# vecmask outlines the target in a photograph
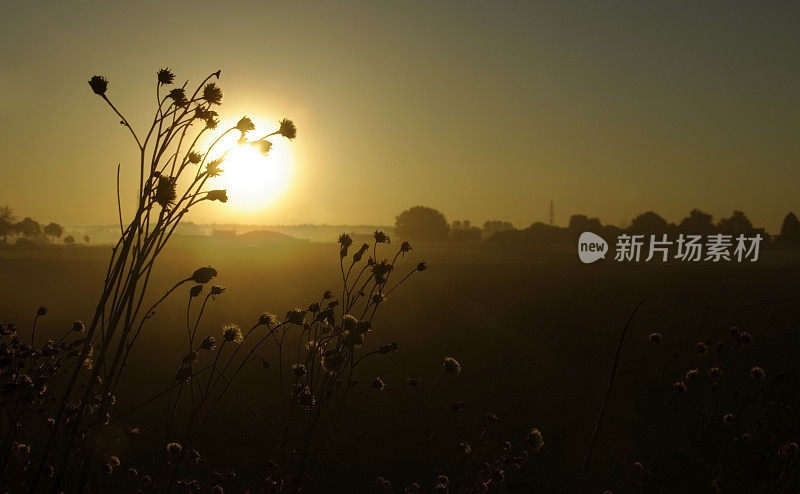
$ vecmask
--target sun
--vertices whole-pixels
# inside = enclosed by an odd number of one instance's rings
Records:
[[[245,144],[233,144],[227,154],[222,166],[224,171],[215,181],[215,187],[226,189],[230,207],[241,212],[253,212],[267,208],[282,196],[289,187],[292,175],[292,160],[290,142],[277,135],[271,137],[272,147],[266,156],[261,153],[257,147]]]

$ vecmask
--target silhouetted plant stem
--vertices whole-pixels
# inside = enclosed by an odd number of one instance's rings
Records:
[[[617,347],[606,392],[597,418],[594,427],[579,473],[578,482],[581,482],[585,474],[586,469],[590,461],[591,457],[606,410],[613,385],[615,381],[621,350],[625,336],[634,317],[639,308],[647,299],[643,299],[634,308],[621,332]]]

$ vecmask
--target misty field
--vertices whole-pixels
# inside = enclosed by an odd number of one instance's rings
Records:
[[[430,482],[430,476],[458,467],[458,443],[476,440],[487,412],[500,417],[495,440],[525,436],[533,425],[543,432],[546,446],[504,488],[523,492],[537,488],[553,491],[569,490],[580,464],[605,390],[618,335],[633,307],[643,298],[648,299],[634,319],[622,351],[618,376],[589,470],[590,483],[597,492],[624,484],[635,462],[658,463],[672,451],[685,451],[687,441],[668,405],[675,376],[673,350],[680,348],[686,360],[695,342],[726,335],[731,324],[748,330],[757,343],[746,358],[770,372],[790,366],[798,351],[800,267],[793,255],[770,253],[758,264],[624,265],[608,261],[581,266],[573,254],[415,245],[414,254],[431,266],[408,287],[391,294],[375,320],[371,346],[398,342],[399,350],[367,364],[361,375],[379,375],[387,385],[385,391],[369,390],[354,397],[342,421],[311,468],[313,490],[352,492],[370,489],[381,475],[401,486],[413,481]],[[199,266],[213,265],[220,272],[215,282],[227,288],[207,309],[198,335],[217,335],[223,323],[234,322],[248,328],[264,310],[279,313],[316,301],[323,291],[340,285],[335,244],[289,244],[263,247],[225,246],[207,242],[195,247],[176,245],[164,251],[151,282],[153,299]],[[57,337],[77,319],[91,319],[110,251],[109,247],[0,252],[0,314],[25,329],[41,304],[50,310],[38,323],[37,338]],[[165,400],[158,400],[128,416],[125,412],[169,385],[185,348],[186,287],[158,308],[123,379],[127,392],[118,398],[112,427],[139,426],[140,437],[122,437],[116,449],[119,456],[142,471],[159,471],[152,452],[163,449],[163,433],[156,422],[165,413]],[[198,434],[196,445],[207,465],[236,469],[234,484],[257,485],[264,466],[263,446],[276,438],[232,393]],[[463,399],[465,408],[457,413],[440,413],[430,460],[426,460],[427,440],[424,423],[405,378],[434,379],[444,355],[457,357],[464,371],[443,383],[435,401],[444,408]],[[236,387],[256,411],[276,407],[275,361],[270,369],[257,366],[245,369]],[[657,346],[647,340],[653,331],[664,335]]]

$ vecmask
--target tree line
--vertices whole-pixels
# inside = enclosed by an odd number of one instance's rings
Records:
[[[30,217],[26,217],[18,221],[12,209],[8,206],[2,206],[0,211],[0,242],[5,245],[9,245],[9,238],[15,238],[18,245],[41,243],[48,243],[55,244],[57,239],[62,239],[65,245],[70,245],[76,243],[76,238],[72,235],[68,235],[64,236],[65,230],[60,224],[53,222],[43,225]],[[83,242],[88,244],[90,241],[89,235],[83,236]]]
[[[510,222],[498,220],[485,222],[481,228],[472,225],[470,221],[460,220],[449,223],[442,212],[429,207],[415,206],[397,216],[395,226],[396,235],[404,239],[420,241],[436,241],[477,242],[482,240],[493,243],[552,245],[572,243],[577,235],[588,230],[611,239],[622,233],[649,235],[676,235],[680,234],[701,235],[723,234],[737,236],[741,234],[748,236],[761,235],[766,245],[782,248],[800,248],[800,220],[792,211],[785,215],[779,235],[773,236],[769,235],[763,227],[755,227],[743,211],[736,210],[728,217],[724,217],[715,222],[712,215],[695,208],[678,223],[670,223],[654,211],[648,211],[634,217],[628,226],[623,228],[612,225],[603,225],[599,218],[580,214],[571,216],[567,227],[563,227],[537,222],[523,229],[517,229]]]

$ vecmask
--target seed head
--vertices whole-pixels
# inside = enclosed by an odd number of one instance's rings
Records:
[[[653,343],[659,343],[662,341],[662,337],[661,333],[656,332],[649,334],[649,341]]]
[[[297,130],[295,125],[293,121],[288,119],[282,119],[279,123],[280,127],[277,133],[290,140],[296,138],[297,134]]]
[[[723,424],[726,426],[732,426],[735,422],[736,417],[734,413],[728,413],[723,416]]]
[[[105,77],[101,76],[95,75],[88,82],[90,86],[94,93],[101,96],[105,94],[107,90],[108,85],[108,81]]]
[[[168,93],[169,98],[173,100],[174,104],[178,107],[182,107],[188,105],[188,101],[185,92],[184,88],[174,88]]]
[[[207,101],[212,104],[220,105],[223,94],[221,89],[213,82],[206,84],[203,90],[203,99]]]
[[[176,180],[172,177],[159,176],[155,194],[155,201],[165,209],[169,208],[174,202],[176,198]]]
[[[303,364],[295,364],[291,366],[291,371],[297,378],[301,378],[305,376],[307,371],[306,370],[306,366]]]
[[[175,442],[171,442],[167,444],[166,449],[167,452],[172,455],[179,455],[182,451],[182,447],[179,443]]]
[[[752,368],[751,369],[749,373],[751,379],[757,380],[759,381],[764,379],[765,377],[765,372],[763,368],[756,366]]]
[[[674,383],[673,387],[676,392],[681,393],[685,392],[687,388],[686,387],[685,383],[681,381],[677,381],[679,382]]]
[[[192,275],[192,280],[199,284],[203,284],[208,283],[212,279],[217,276],[217,271],[210,266],[198,268]]]
[[[39,316],[43,316],[47,314],[48,312],[48,308],[45,306],[40,306],[37,310],[37,315]]]
[[[200,163],[202,159],[202,155],[196,152],[192,151],[187,156],[187,161],[190,163],[194,164],[198,164]]]
[[[208,351],[209,351],[213,350],[216,346],[217,345],[217,341],[215,337],[213,336],[207,336],[201,343],[201,349]]]
[[[217,285],[212,285],[210,292],[211,295],[214,296],[224,293],[226,289],[224,287]]]
[[[443,364],[443,369],[444,373],[460,373],[462,370],[460,363],[455,359],[451,357],[445,357]]]
[[[218,201],[224,203],[228,201],[227,190],[212,190],[207,192],[206,199],[213,201]]]
[[[222,326],[224,340],[228,342],[233,342],[238,344],[243,341],[243,335],[241,329],[238,324],[232,323],[228,323]]]
[[[385,382],[383,381],[381,377],[377,377],[371,382],[371,387],[380,391],[384,390],[386,386]]]
[[[199,284],[192,286],[190,290],[190,297],[194,298],[195,297],[199,296],[202,292],[202,290],[203,286]]]
[[[376,243],[390,243],[390,239],[388,235],[386,235],[383,231],[377,230],[372,234]]]
[[[708,375],[713,379],[720,379],[723,375],[723,373],[720,368],[715,366],[716,367],[711,367],[708,371]]]
[[[698,342],[696,345],[696,352],[700,355],[706,355],[708,352],[708,348],[705,342]]]
[[[251,119],[244,115],[237,123],[235,127],[238,130],[242,133],[242,136],[248,132],[254,130],[255,127]]]
[[[530,446],[532,451],[537,453],[540,452],[544,445],[544,441],[543,436],[541,432],[538,428],[532,428],[529,434],[528,443]]]
[[[75,332],[81,333],[85,330],[85,326],[84,325],[81,321],[77,320],[73,323],[72,331]]]
[[[417,264],[417,268],[416,269],[421,272],[427,270],[428,266],[426,262],[424,261],[422,261]]]
[[[169,68],[163,68],[158,71],[157,75],[157,79],[160,85],[165,85],[172,84],[174,80],[174,75]]]

